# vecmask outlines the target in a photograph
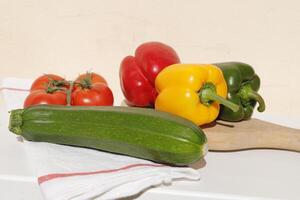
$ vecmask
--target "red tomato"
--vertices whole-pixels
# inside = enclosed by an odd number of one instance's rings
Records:
[[[39,77],[32,83],[30,91],[32,92],[33,91],[38,90],[42,90],[46,89],[49,85],[49,84],[52,80],[52,86],[61,87],[63,87],[68,88],[68,84],[66,80],[63,78],[57,75],[53,74],[46,74]]]
[[[24,104],[24,108],[34,105],[45,104],[66,105],[67,103],[67,96],[65,92],[63,91],[56,91],[52,93],[47,93],[46,90],[36,90],[32,92],[26,97]]]
[[[109,87],[104,83],[94,83],[96,84],[92,84],[89,88],[84,88],[78,87],[72,92],[72,96],[71,105],[78,106],[112,106],[114,101],[113,94]]]

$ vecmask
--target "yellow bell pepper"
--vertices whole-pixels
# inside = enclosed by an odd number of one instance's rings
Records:
[[[215,120],[219,113],[221,103],[234,111],[238,111],[239,106],[225,99],[227,95],[227,86],[221,70],[216,66],[209,64],[175,64],[163,69],[156,78],[155,83],[156,90],[159,92],[155,102],[155,109],[175,114],[188,119],[199,125],[207,124]]]

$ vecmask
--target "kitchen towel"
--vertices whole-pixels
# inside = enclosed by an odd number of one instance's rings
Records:
[[[74,199],[78,200],[89,199],[116,199],[131,196],[140,193],[153,186],[158,186],[163,184],[168,185],[175,180],[200,180],[200,171],[187,167],[172,167],[148,161],[127,156],[114,154],[90,149],[53,144],[42,142],[30,142],[19,138],[28,156],[36,174],[39,186],[45,199],[50,200],[55,200]],[[3,96],[6,107],[8,111],[13,109],[22,108],[24,100],[28,94],[32,82],[31,80],[12,78],[6,78],[1,80],[0,91]]]

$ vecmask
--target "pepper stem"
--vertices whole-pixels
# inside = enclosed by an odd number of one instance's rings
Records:
[[[239,92],[239,95],[243,100],[248,101],[252,99],[258,102],[259,105],[257,109],[259,112],[263,112],[265,109],[265,104],[264,100],[261,95],[257,93],[257,92],[253,90],[249,84],[243,85]]]
[[[203,104],[208,106],[213,102],[215,101],[227,107],[233,111],[233,112],[237,112],[238,111],[240,107],[237,105],[229,101],[222,97],[217,94],[215,85],[212,83],[208,82],[204,84],[200,90],[199,94],[200,100]]]

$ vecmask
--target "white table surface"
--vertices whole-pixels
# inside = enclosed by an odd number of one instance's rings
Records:
[[[156,188],[152,188],[130,199],[170,199],[209,200],[233,200],[237,199],[241,200],[248,199],[279,199],[298,200],[300,197],[299,182],[300,184],[300,153],[286,151],[272,150],[250,150],[246,151],[227,153],[217,153],[209,152],[204,160],[196,164],[200,169],[202,173],[202,177],[200,181],[193,182],[183,181],[178,181],[169,186],[163,186]],[[26,199],[37,200],[42,198],[36,179],[27,158],[21,143],[17,142],[16,137],[7,131],[8,116],[7,111],[4,112],[2,96],[0,94],[0,114],[1,118],[0,123],[0,150],[1,154],[0,175],[0,199]],[[299,120],[295,120],[264,116],[265,120],[271,121],[299,128]]]

